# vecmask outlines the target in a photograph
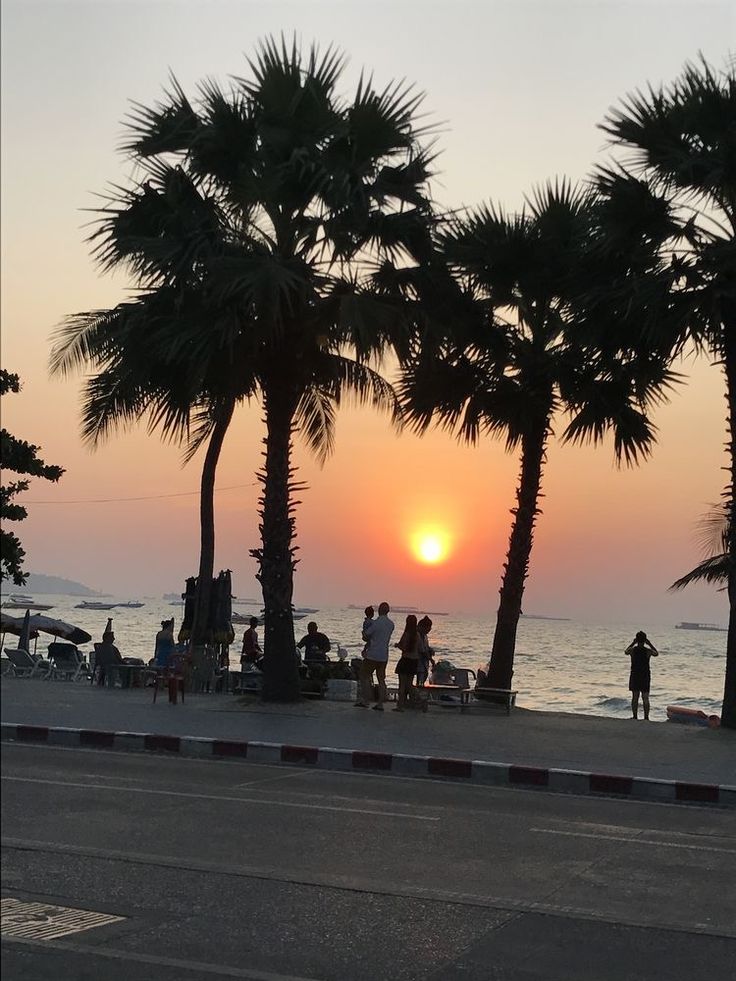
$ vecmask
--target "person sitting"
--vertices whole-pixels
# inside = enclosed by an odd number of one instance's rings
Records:
[[[323,633],[319,632],[317,623],[312,621],[307,624],[307,633],[297,644],[298,649],[304,649],[304,662],[324,662],[328,661],[327,654],[331,647],[331,643],[328,637]]]
[[[123,664],[123,658],[114,643],[115,635],[111,630],[106,630],[102,637],[102,643],[94,644],[95,656],[95,669],[94,676],[96,676],[98,685],[114,685],[115,678],[118,673],[115,669],[119,665]]]
[[[259,621],[257,617],[252,616],[249,621],[249,628],[244,632],[242,644],[242,651],[240,659],[241,670],[251,670],[259,666],[262,656],[262,651],[259,642],[257,631]]]
[[[165,620],[161,622],[161,630],[156,634],[153,667],[159,670],[162,670],[169,666],[171,658],[175,651],[176,645],[174,635],[174,617],[169,620]]]
[[[453,685],[454,681],[453,676],[454,666],[450,661],[442,659],[435,662],[430,678],[430,684],[441,685]]]

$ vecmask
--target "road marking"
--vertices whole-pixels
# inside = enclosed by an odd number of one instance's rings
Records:
[[[5,837],[0,840],[1,848],[55,855],[71,855],[129,865],[171,869],[177,872],[196,872],[231,878],[247,878],[293,885],[331,889],[348,892],[393,897],[495,910],[514,916],[521,913],[531,913],[641,928],[661,929],[688,935],[702,935],[736,939],[736,927],[715,926],[711,923],[692,922],[685,925],[650,918],[643,921],[641,916],[628,917],[615,913],[603,913],[589,908],[555,904],[548,901],[520,900],[480,893],[468,893],[354,876],[304,871],[296,872],[281,872],[273,868],[212,863],[176,856],[92,848],[92,847]],[[564,883],[545,898],[564,888]]]
[[[215,976],[248,979],[252,981],[320,981],[318,979],[229,966],[167,957],[149,954],[141,954],[125,950],[66,942],[45,942],[9,937],[6,942],[45,951],[50,949],[119,961],[170,967],[185,971],[196,971],[199,976],[210,975]]]
[[[93,911],[59,906],[44,903],[30,902],[4,896],[0,902],[0,932],[6,937],[40,940],[51,940],[121,921],[126,918]]]
[[[723,853],[736,856],[736,849],[724,848],[694,844],[659,841],[640,836],[631,836],[599,834],[544,828],[531,827],[528,831],[539,833],[570,837],[602,840],[651,846],[708,852]],[[642,830],[642,835],[648,833]]]
[[[111,791],[117,793],[135,793],[156,796],[166,796],[187,799],[195,799],[292,808],[357,814],[435,823],[440,821],[439,817],[409,814],[403,812],[345,807],[276,800],[264,800],[259,798],[195,793],[147,788],[108,785],[35,778],[9,776],[3,775],[1,779],[5,781],[99,791]]]

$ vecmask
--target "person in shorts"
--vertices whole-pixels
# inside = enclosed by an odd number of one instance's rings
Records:
[[[646,632],[638,631],[635,636],[634,640],[627,648],[625,653],[631,657],[631,665],[629,681],[629,689],[632,693],[631,704],[633,718],[638,719],[638,708],[639,696],[641,696],[645,720],[649,720],[650,706],[649,696],[651,683],[650,658],[658,656],[658,651],[647,637]]]
[[[367,708],[372,700],[373,676],[375,672],[379,690],[378,702],[373,706],[374,710],[383,711],[383,704],[387,700],[386,679],[386,671],[389,654],[389,642],[394,629],[394,622],[387,617],[390,610],[388,602],[383,602],[379,605],[377,618],[370,621],[364,629],[363,635],[366,645],[360,671],[360,700],[354,704],[358,707]]]

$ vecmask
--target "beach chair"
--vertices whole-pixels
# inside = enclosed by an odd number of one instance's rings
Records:
[[[51,669],[51,664],[42,658],[38,657],[34,658],[28,651],[21,649],[10,649],[6,648],[4,652],[12,664],[14,676],[32,678],[40,677],[47,678]]]
[[[466,669],[454,668],[452,674],[453,682],[464,690],[467,690],[475,686],[476,682],[476,673],[471,669]],[[472,675],[472,685],[470,680]]]
[[[76,646],[70,643],[52,642],[48,647],[48,656],[53,665],[51,675],[52,679],[58,679],[76,681],[80,679],[88,680],[90,676],[90,670],[81,653]]]

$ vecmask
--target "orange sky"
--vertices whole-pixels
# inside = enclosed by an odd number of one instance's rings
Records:
[[[563,172],[580,179],[602,155],[603,141],[595,126],[614,99],[648,79],[671,78],[699,48],[719,63],[724,37],[734,37],[733,7],[715,3],[704,19],[700,2],[668,7],[666,23],[660,19],[661,5],[555,4],[555,15],[534,4],[468,5],[463,45],[456,51],[446,42],[458,28],[451,3],[432,4],[424,24],[408,16],[412,3],[397,4],[396,34],[364,22],[358,3],[248,6],[196,3],[183,5],[173,26],[164,4],[146,4],[146,36],[140,41],[143,5],[21,2],[4,3],[3,58],[2,363],[25,381],[23,394],[3,400],[3,426],[43,447],[44,458],[69,470],[56,488],[37,481],[26,498],[43,502],[158,495],[197,490],[198,460],[181,471],[178,451],[140,432],[125,435],[92,454],[79,444],[78,383],[49,382],[46,371],[51,330],[67,312],[114,304],[123,296],[124,280],[98,277],[83,243],[83,208],[93,205],[92,193],[127,173],[115,151],[127,98],[155,99],[170,66],[187,86],[207,74],[244,73],[243,55],[263,33],[296,27],[305,39],[335,40],[354,58],[348,85],[363,63],[373,66],[380,81],[406,75],[428,91],[427,109],[446,121],[436,196],[453,206],[492,197],[514,208],[532,183]],[[348,408],[339,415],[336,454],[322,470],[298,447],[299,476],[310,484],[298,513],[297,603],[332,605],[380,600],[442,610],[495,611],[519,461],[495,444],[464,448],[442,433],[396,436],[385,418]],[[637,471],[615,470],[610,451],[551,446],[526,601],[526,612],[604,620],[724,620],[724,596],[703,586],[672,597],[665,587],[699,560],[693,526],[724,486],[725,403],[719,370],[702,362],[685,366],[692,379],[655,417],[661,437],[652,461]],[[197,497],[190,496],[142,502],[35,506],[19,529],[32,571],[63,575],[126,598],[179,590],[197,560]],[[257,543],[256,487],[250,485],[260,461],[262,431],[259,408],[241,409],[226,443],[217,485],[249,485],[217,493],[217,567],[231,567],[238,595],[258,595],[248,550]],[[421,565],[411,551],[411,534],[424,522],[444,528],[454,541],[446,563]],[[404,19],[414,24],[416,43],[408,50],[399,29]],[[527,41],[522,67],[515,53]],[[105,39],[119,39],[113,52]]]

